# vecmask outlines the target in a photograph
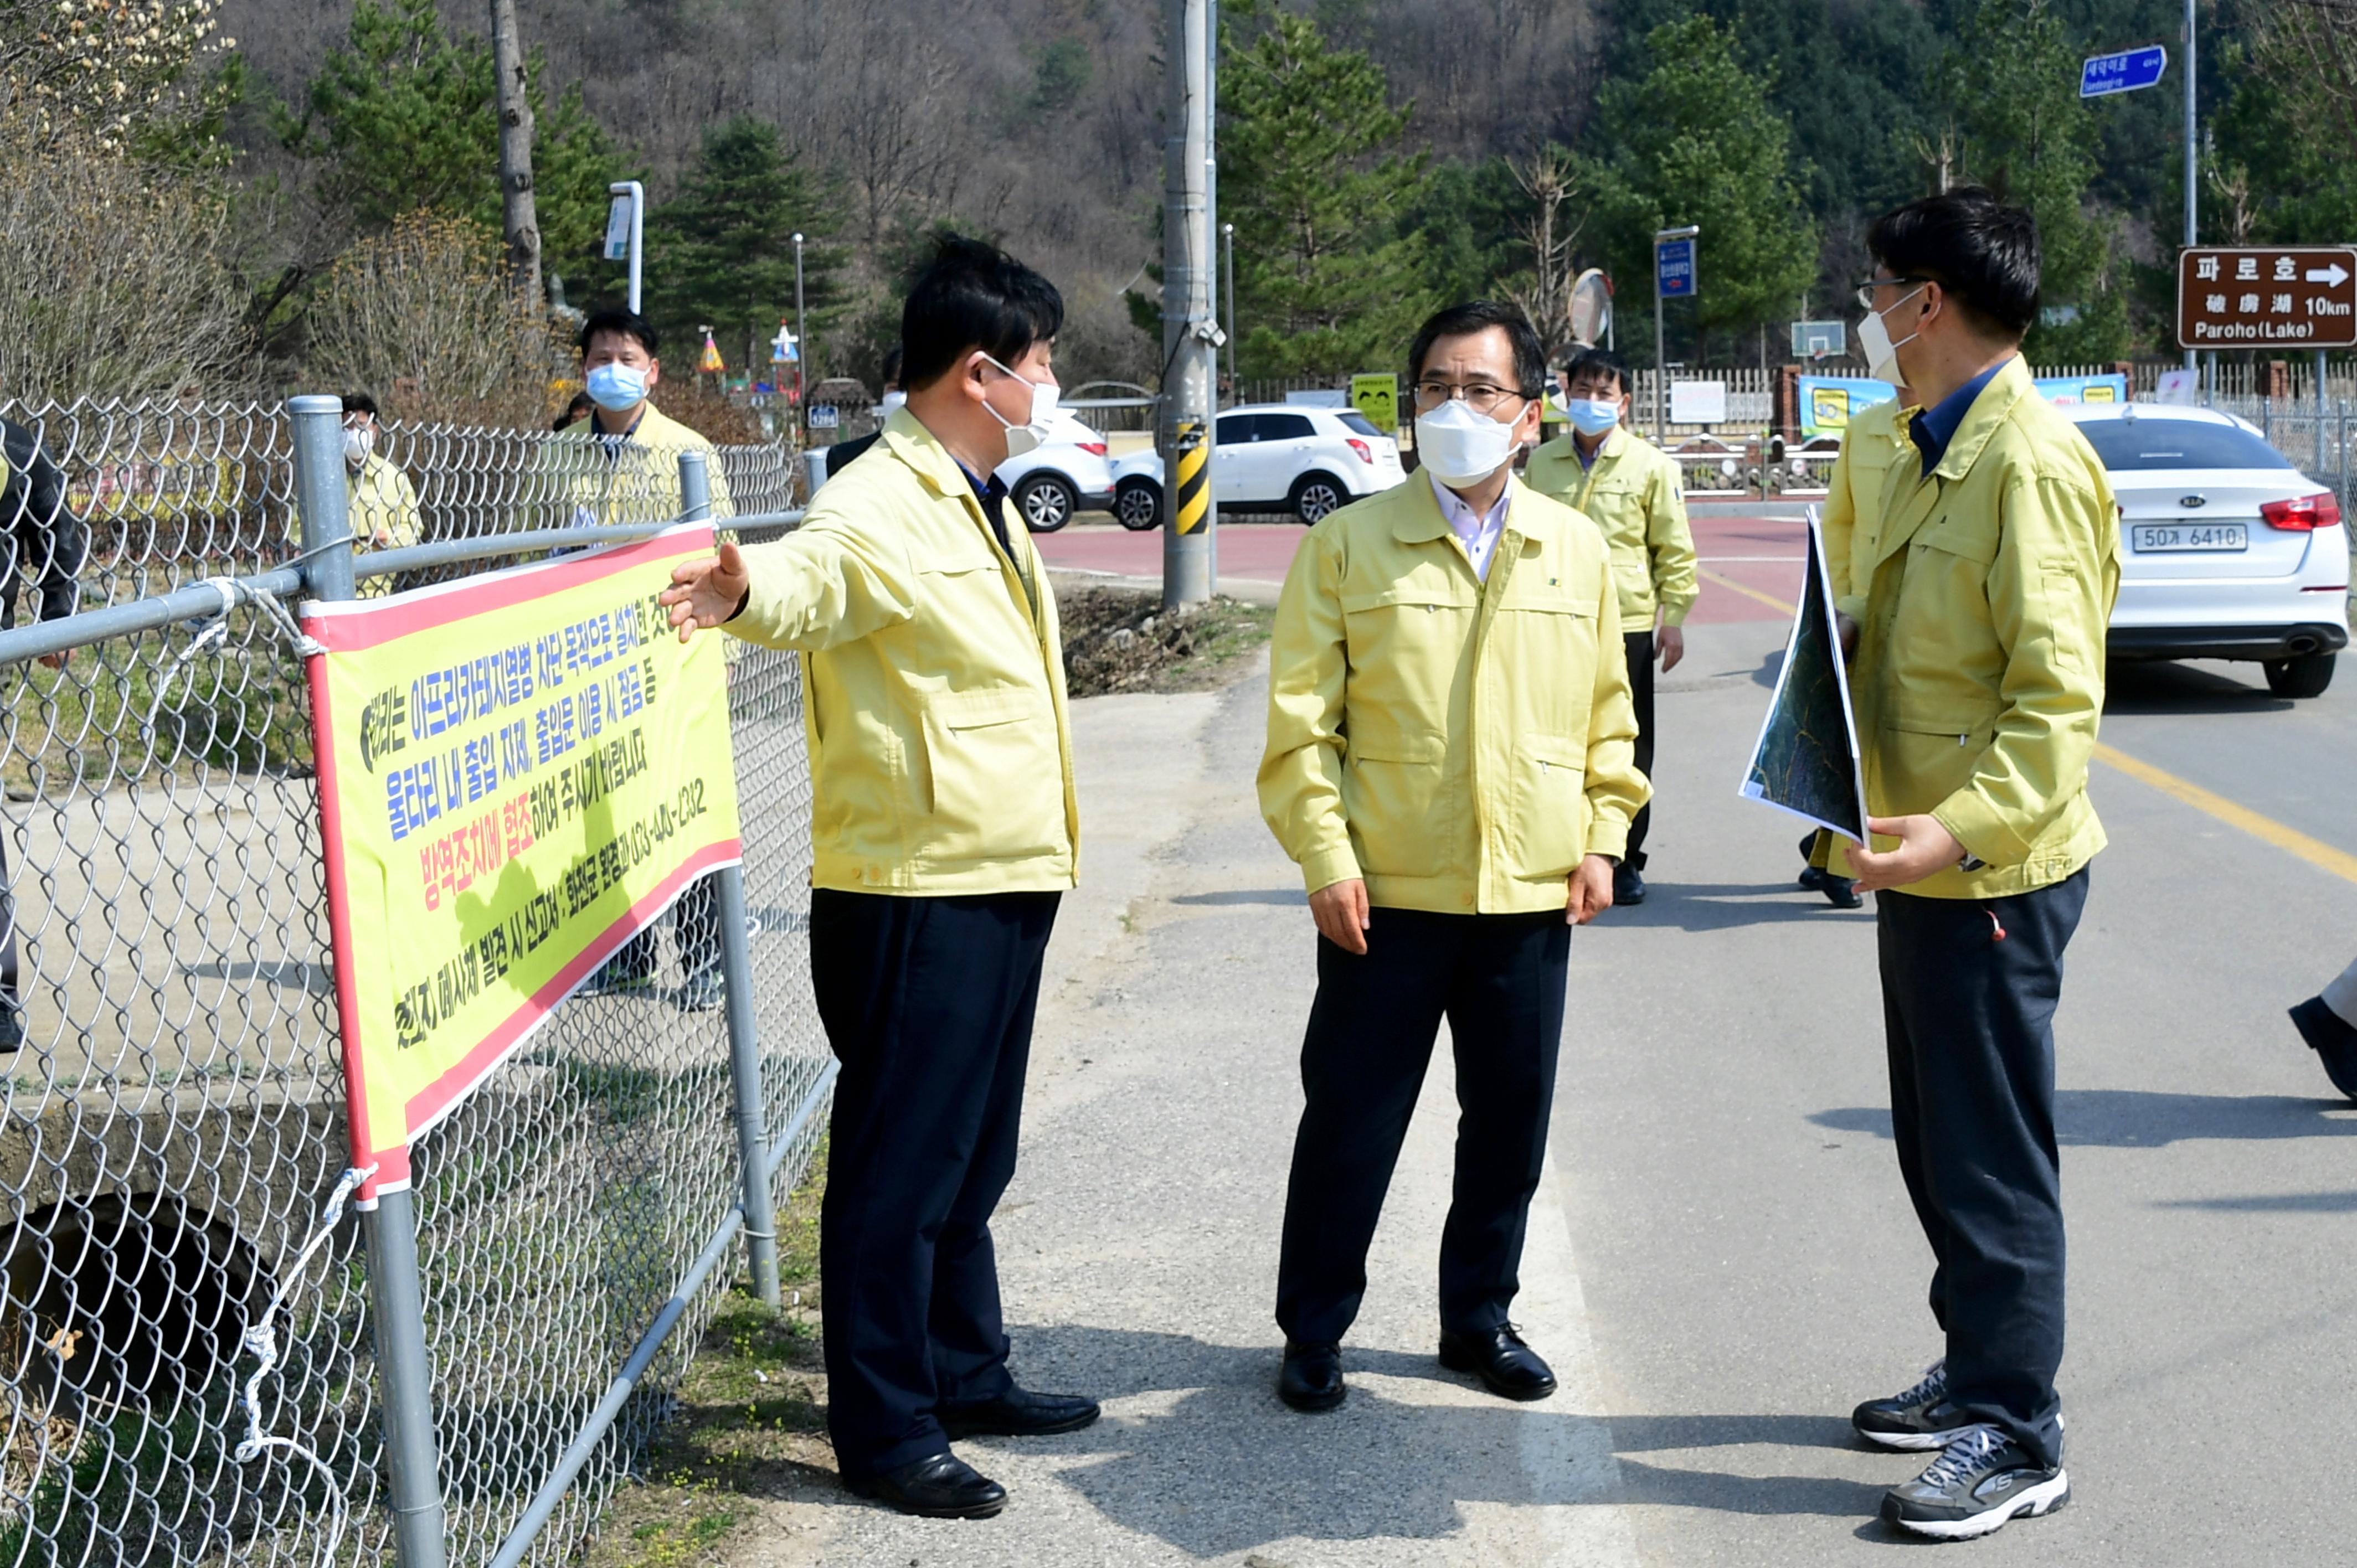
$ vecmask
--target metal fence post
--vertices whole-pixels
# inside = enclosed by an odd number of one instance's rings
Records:
[[[401,1568],[444,1568],[447,1544],[431,1395],[431,1370],[424,1333],[414,1189],[382,1191],[365,1215],[375,1351],[396,1558]],[[305,578],[310,596],[328,602],[355,597],[353,557],[341,443],[341,401],[335,396],[307,395],[290,398],[298,512],[302,527]]]
[[[733,1108],[739,1154],[748,1260],[755,1292],[764,1304],[773,1308],[781,1305],[774,1206],[770,1196],[766,1114],[742,866],[730,865],[713,874],[729,1047]],[[691,448],[679,456],[683,515],[688,521],[711,521],[710,485],[706,454]]]

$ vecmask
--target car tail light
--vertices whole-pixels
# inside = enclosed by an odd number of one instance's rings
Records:
[[[1094,456],[1103,457],[1106,456],[1108,451],[1108,445],[1103,442],[1085,442],[1078,444],[1079,449]]]
[[[2342,521],[2337,499],[2330,491],[2299,498],[2266,502],[2259,508],[2261,516],[2267,525],[2279,530],[2307,532],[2336,526]]]
[[[1347,438],[1348,444],[1363,463],[1372,467],[1374,457],[1372,449],[1365,441],[1353,437]]]

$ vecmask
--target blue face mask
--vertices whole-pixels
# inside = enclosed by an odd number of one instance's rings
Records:
[[[1570,400],[1566,406],[1568,416],[1575,429],[1581,435],[1592,436],[1609,431],[1620,423],[1620,407],[1618,400]]]
[[[619,413],[634,408],[646,399],[648,384],[645,371],[619,363],[607,363],[591,370],[586,379],[586,389],[590,398],[604,410]]]

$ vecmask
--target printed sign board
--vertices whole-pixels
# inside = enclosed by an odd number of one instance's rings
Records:
[[[377,1166],[361,1197],[408,1183],[410,1142],[449,1113],[629,938],[648,927],[694,878],[741,858],[722,639],[707,635],[681,645],[655,599],[677,565],[715,548],[709,524],[686,524],[643,541],[374,599],[302,606],[303,627],[326,650],[308,659],[337,992],[354,1167]]]
[[[2050,403],[2061,405],[2118,403],[2127,402],[2127,380],[2125,374],[2115,372],[2088,376],[2035,378],[2034,388]]]
[[[2178,335],[2179,346],[2186,349],[2269,348],[2324,349],[2357,347],[2357,247],[2190,247],[2180,251],[2178,285]]]
[[[2083,63],[2079,96],[2083,99],[2144,89],[2157,85],[2162,80],[2167,61],[2167,49],[2161,46],[2152,46],[2088,58]]]
[[[1670,422],[1682,424],[1717,424],[1727,421],[1727,383],[1716,381],[1673,381],[1670,390]]]
[[[1798,379],[1799,416],[1803,441],[1845,433],[1852,418],[1866,408],[1896,398],[1896,390],[1889,382],[1870,377],[1823,377],[1803,375]]]
[[[809,409],[809,426],[813,430],[833,430],[840,427],[839,409],[834,405],[825,404],[813,404]]]
[[[1689,237],[1656,241],[1657,291],[1661,298],[1690,297],[1696,295],[1698,288],[1695,263],[1696,239]]]
[[[1372,424],[1387,434],[1396,434],[1398,427],[1398,378],[1393,374],[1355,374],[1351,381],[1350,398],[1351,405]]]

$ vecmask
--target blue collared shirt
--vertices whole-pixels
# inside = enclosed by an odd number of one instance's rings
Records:
[[[1953,392],[1933,407],[1916,413],[1910,424],[1910,435],[1921,456],[1921,473],[1926,478],[1938,466],[1967,413],[1987,383],[2010,361],[2009,358],[1988,369]]]
[[[1001,547],[1011,558],[1013,553],[1005,517],[1004,504],[1008,492],[1006,487],[995,472],[986,478],[977,474],[960,460],[959,467],[969,481]]]

